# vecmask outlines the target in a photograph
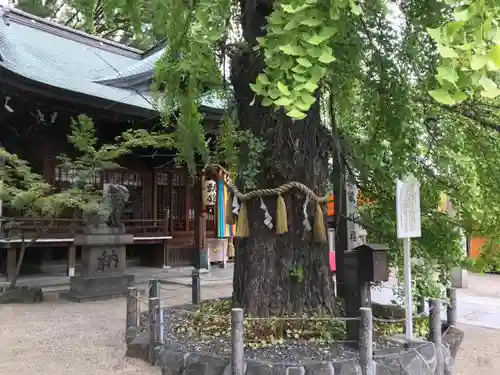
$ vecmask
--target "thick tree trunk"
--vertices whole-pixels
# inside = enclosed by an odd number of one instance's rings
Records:
[[[250,237],[237,241],[233,299],[248,312],[260,316],[264,316],[294,312],[335,311],[335,297],[329,262],[327,245],[315,243],[310,232],[306,231],[303,225],[303,206],[306,198],[302,193],[295,191],[284,195],[288,214],[288,233],[280,236],[265,226],[259,198],[248,202]],[[233,55],[231,78],[238,106],[240,129],[247,129],[267,143],[260,161],[260,172],[257,182],[258,188],[272,188],[291,181],[299,181],[311,188],[319,195],[323,195],[328,177],[328,157],[325,151],[326,143],[321,139],[319,105],[313,106],[304,121],[293,121],[280,110],[261,106],[259,97],[252,106],[254,94],[249,85],[263,69],[263,59],[250,48]],[[242,0],[244,37],[251,46],[257,36],[261,36],[265,19],[271,12],[272,1],[257,0],[250,6]],[[276,197],[263,198],[270,213],[275,219]],[[312,225],[314,204],[309,204],[309,219]]]

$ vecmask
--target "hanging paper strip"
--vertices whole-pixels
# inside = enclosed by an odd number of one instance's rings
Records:
[[[226,217],[225,212],[227,205],[227,200],[231,198],[227,186],[223,182],[223,176],[219,175],[217,183],[217,237],[222,238],[233,237],[235,228],[234,229],[234,225],[228,225],[226,222]]]

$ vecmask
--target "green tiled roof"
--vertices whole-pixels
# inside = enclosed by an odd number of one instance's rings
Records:
[[[155,62],[161,56],[162,50],[145,57],[141,51],[91,36],[53,23],[10,8],[0,7],[0,66],[28,79],[62,89],[150,110],[154,110],[154,103],[147,93],[141,93],[127,86],[123,87],[111,87],[109,80],[153,72]],[[207,107],[220,109],[224,106],[220,100],[212,100],[201,103]]]

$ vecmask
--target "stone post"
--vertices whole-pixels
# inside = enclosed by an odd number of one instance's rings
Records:
[[[359,346],[359,358],[362,375],[374,375],[373,348],[373,324],[372,309],[370,308],[362,307],[359,309],[360,315],[359,338],[358,348]]]
[[[76,247],[74,244],[70,244],[68,248],[68,276],[70,277],[74,277],[75,275],[76,254]]]
[[[201,299],[201,290],[200,273],[198,269],[194,269],[193,271],[192,269],[192,303],[195,304],[199,304]]]
[[[431,299],[429,305],[429,340],[437,345],[441,344],[442,331],[441,324],[441,301],[437,299]]]
[[[149,360],[151,365],[155,365],[158,358],[159,350],[163,344],[163,316],[160,301],[160,284],[158,279],[153,279],[149,281],[149,297],[148,310],[149,332],[149,337],[150,341],[149,346]]]
[[[244,375],[244,314],[243,309],[239,308],[233,308],[231,314],[231,375]]]
[[[417,309],[417,313],[419,314],[423,314],[425,311],[425,306],[426,302],[425,297],[420,297],[418,302]]]
[[[456,289],[452,287],[447,289],[447,297],[449,300],[447,307],[447,325],[450,326],[455,326],[457,323],[457,302]]]
[[[128,287],[127,303],[126,332],[126,342],[129,343],[135,336],[138,330],[139,307],[138,300],[138,291],[136,287]]]
[[[6,269],[7,275],[7,281],[12,281],[14,278],[16,273],[17,263],[17,249],[14,245],[10,244],[10,247],[7,248],[7,265]]]

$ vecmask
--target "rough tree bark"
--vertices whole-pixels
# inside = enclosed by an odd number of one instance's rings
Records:
[[[277,315],[284,313],[322,311],[335,313],[335,296],[329,264],[327,245],[315,243],[310,232],[305,231],[302,223],[304,219],[303,210],[305,197],[300,191],[284,194],[287,209],[289,230],[285,235],[278,235],[263,225],[263,212],[260,208],[260,200],[256,199],[248,202],[250,237],[237,240],[233,299],[249,313],[260,316]],[[238,51],[232,58],[231,77],[237,102],[240,129],[248,129],[266,142],[266,148],[260,161],[261,171],[256,182],[259,188],[276,187],[286,182],[297,181],[304,183],[319,195],[323,195],[328,177],[328,159],[325,140],[321,138],[319,104],[312,107],[304,121],[293,121],[280,110],[261,106],[258,99],[251,105],[254,95],[249,86],[262,70],[264,64],[260,55],[249,47]],[[250,46],[255,45],[255,38],[263,35],[267,17],[272,11],[273,0],[241,0],[243,36]],[[273,218],[276,207],[276,197],[265,198],[265,202]],[[313,205],[309,204],[309,218],[312,225]],[[303,277],[295,277],[298,272]]]

